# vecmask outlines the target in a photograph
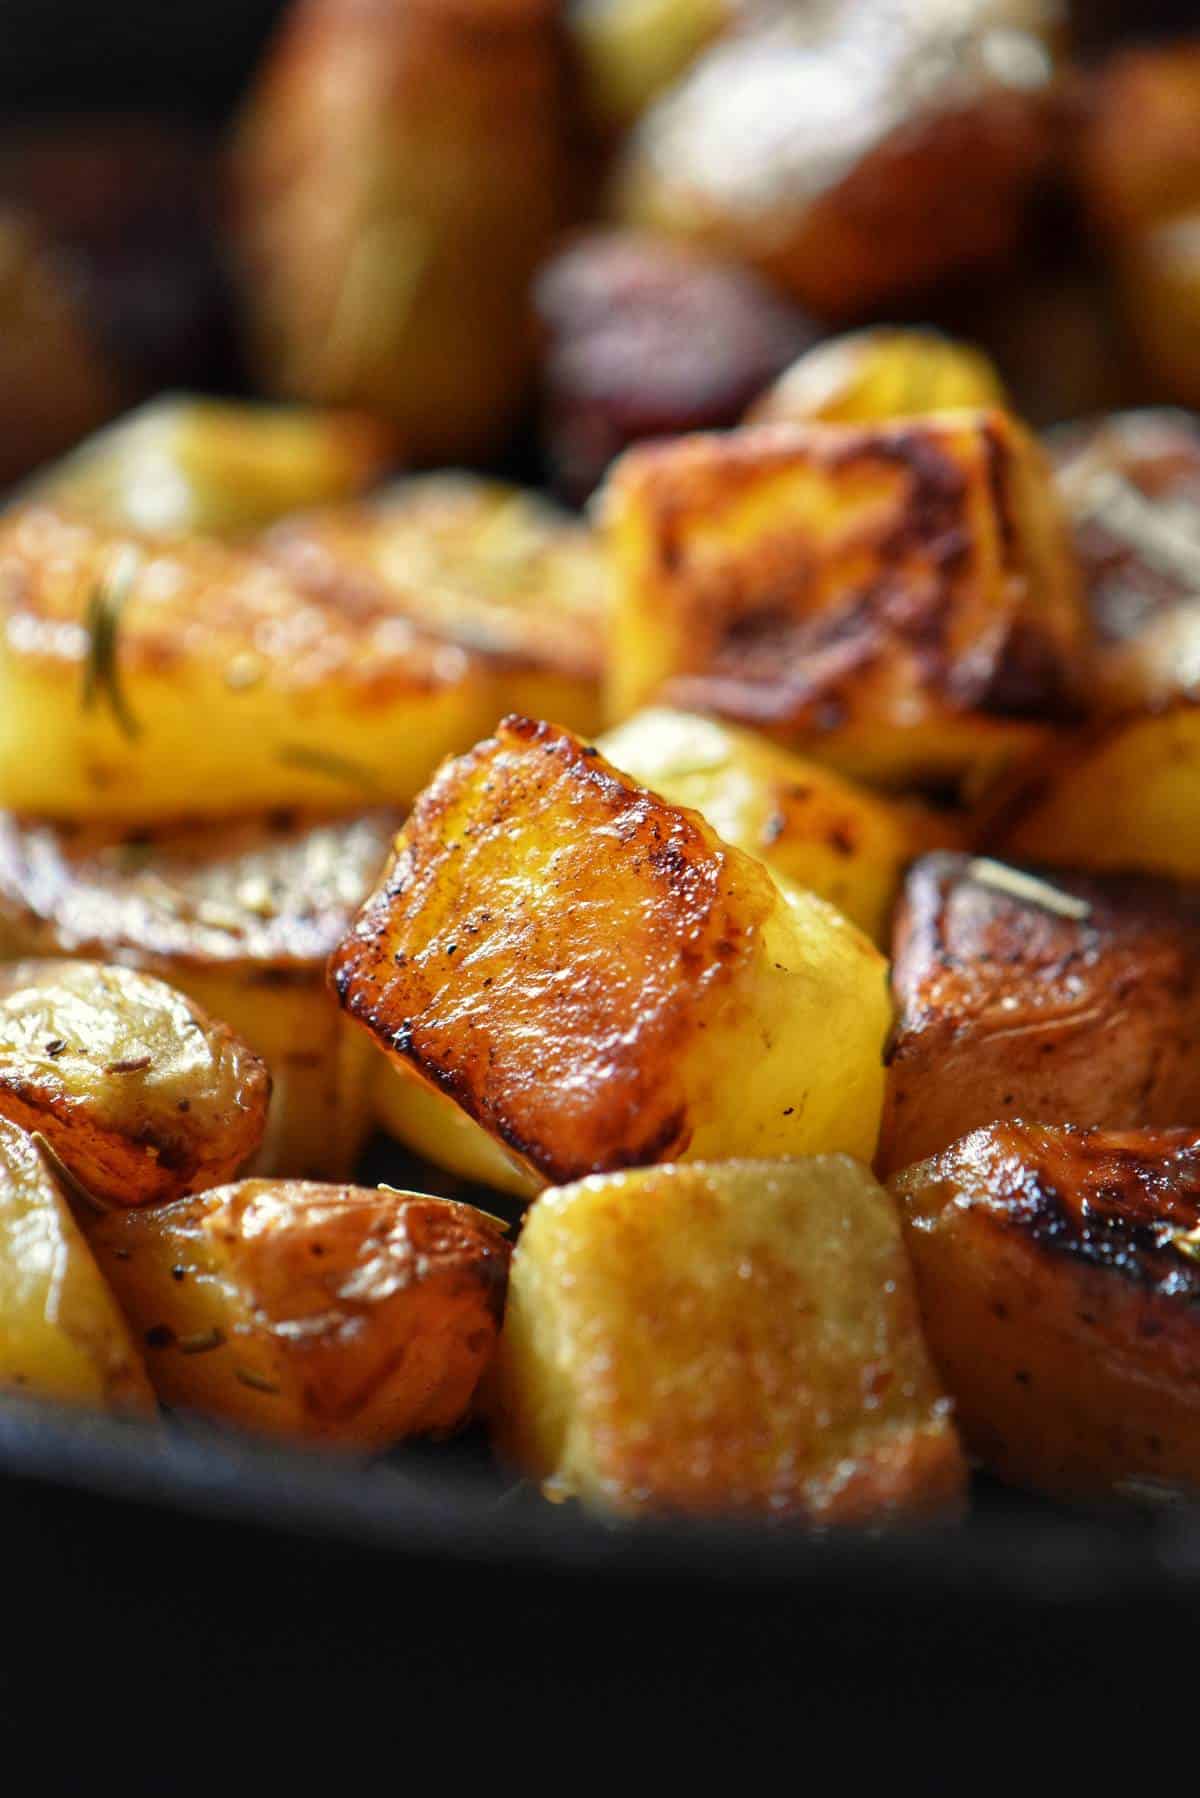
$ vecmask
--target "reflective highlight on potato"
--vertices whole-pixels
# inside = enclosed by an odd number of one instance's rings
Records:
[[[591,1179],[543,1195],[534,1206],[516,1251],[502,1345],[489,1399],[501,1448],[554,1495],[576,1496],[595,1508],[632,1516],[749,1514],[808,1523],[863,1525],[953,1512],[961,1502],[966,1476],[946,1402],[923,1341],[893,1205],[864,1169],[842,1156],[801,1160],[666,1166]]]
[[[1009,402],[997,371],[981,351],[928,330],[874,327],[826,340],[807,350],[757,401],[746,416],[749,423],[801,423],[817,420],[840,423],[861,423],[955,409],[1006,408]]]
[[[251,1180],[147,1212],[110,1214],[89,1231],[94,1254],[145,1342],[149,1374],[164,1403],[251,1431],[373,1452],[412,1435],[448,1432],[463,1421],[498,1334],[509,1252],[500,1225],[469,1206],[386,1189]]]

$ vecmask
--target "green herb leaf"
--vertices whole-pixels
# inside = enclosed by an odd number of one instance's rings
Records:
[[[97,582],[88,604],[85,620],[89,641],[85,665],[82,702],[84,711],[102,703],[107,705],[122,733],[132,741],[140,735],[140,728],[127,703],[120,681],[118,656],[121,615],[140,565],[140,554],[128,545],[116,558],[108,575]]]
[[[334,780],[354,786],[369,795],[377,795],[379,788],[378,780],[371,769],[351,759],[304,744],[284,744],[278,749],[277,758],[283,765],[320,773]]]

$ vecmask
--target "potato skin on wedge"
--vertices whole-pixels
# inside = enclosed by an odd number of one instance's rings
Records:
[[[894,1207],[866,1170],[844,1156],[788,1161],[671,1165],[594,1178],[544,1194],[532,1210],[515,1253],[505,1328],[487,1400],[501,1449],[555,1493],[626,1515],[754,1515],[800,1523],[859,1525],[952,1512],[962,1504],[965,1472],[950,1414],[925,1346]]]
[[[100,1202],[120,1206],[160,1204],[226,1180],[250,1159],[263,1137],[271,1091],[271,1079],[263,1062],[228,1028],[161,981],[128,968],[65,960],[22,962],[0,967],[0,1113],[25,1129],[42,1133],[69,1172]]]
[[[369,1124],[369,1047],[338,1012],[325,985],[325,963],[385,862],[400,814],[382,809],[344,818],[289,813],[173,824],[149,830],[31,820],[0,813],[0,959],[66,954],[132,966],[161,978],[238,1032],[270,1068],[273,1088],[266,1134],[253,1167],[257,1173],[332,1179],[347,1177]]]
[[[903,870],[916,856],[938,846],[956,846],[965,839],[955,817],[916,802],[880,795],[819,763],[802,758],[760,736],[697,715],[655,707],[638,713],[601,739],[598,746],[615,765],[672,802],[699,811],[725,841],[764,861],[778,876],[829,901],[881,946],[889,940],[892,906]]]
[[[1060,1497],[1098,1501],[1143,1486],[1200,1490],[1200,1271],[1195,1255],[1200,1212],[1200,1136],[1192,1129],[1103,1131],[1012,1122],[978,1131],[891,1182],[902,1212],[929,1343],[954,1401],[966,1445],[1003,1479]]]
[[[898,1012],[891,1043],[878,1165],[887,1173],[927,1158],[973,1130],[998,1120],[1024,1118],[1119,1129],[1162,1124],[1200,1115],[1200,893],[1149,880],[1102,879],[1064,872],[1038,874],[982,858],[942,853],[924,857],[909,871],[896,916],[891,979]]]
[[[869,1157],[875,1144],[882,1082],[881,1045],[890,1019],[882,956],[845,919],[811,894],[785,893],[762,865],[721,841],[699,815],[668,804],[612,768],[597,752],[557,726],[512,716],[470,754],[446,765],[413,809],[387,874],[330,962],[331,979],[343,1005],[392,1057],[453,1098],[545,1182],[676,1157],[839,1149]]]
[[[90,1251],[48,1159],[31,1136],[0,1115],[0,1391],[149,1417],[156,1410],[153,1392],[130,1330]]]
[[[255,1432],[370,1452],[409,1436],[450,1431],[463,1421],[498,1335],[509,1253],[500,1224],[468,1206],[415,1194],[312,1183],[250,1180],[147,1212],[110,1214],[90,1226],[92,1250],[146,1344],[148,1371],[165,1403]]]
[[[1040,449],[1017,422],[1001,412],[961,412],[861,425],[763,426],[632,450],[617,463],[605,490],[605,519],[615,566],[609,708],[617,720],[653,700],[755,726],[844,770],[891,786],[979,779],[1047,740],[1047,722],[1071,711],[1086,628],[1065,526]]]
[[[219,816],[282,805],[341,807],[408,802],[444,754],[472,742],[494,717],[480,665],[468,652],[419,631],[380,598],[304,589],[251,549],[202,538],[180,539],[98,527],[46,505],[16,507],[0,520],[0,802],[18,811],[56,816],[136,818],[140,823],[194,813]]]

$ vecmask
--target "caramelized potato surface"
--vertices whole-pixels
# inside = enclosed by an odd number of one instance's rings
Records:
[[[759,858],[790,883],[828,900],[880,945],[889,941],[892,904],[905,866],[928,849],[958,845],[962,836],[953,818],[913,802],[884,797],[815,762],[806,761],[762,737],[692,714],[650,707],[602,738],[598,747],[612,763],[671,802],[700,812],[722,840]]]
[[[1176,698],[1200,692],[1200,424],[1186,412],[1160,409],[1119,413],[1058,430],[1049,438],[1057,488],[1068,516],[1084,578],[1084,597],[1095,632],[1087,695],[1091,710],[1107,714],[1157,708]]]
[[[1035,875],[981,858],[936,853],[919,861],[909,873],[896,919],[892,981],[898,1016],[891,1043],[879,1166],[891,1172],[934,1154],[979,1127],[1012,1117],[1123,1129],[1200,1118],[1200,892],[1149,881],[1090,878],[1076,874]]]
[[[617,464],[605,493],[615,575],[610,697],[617,719],[653,699],[750,723],[855,773],[892,785],[980,778],[1046,738],[1044,722],[1070,705],[1086,630],[1066,531],[1040,450],[1019,424],[1001,412],[964,412],[870,425],[767,426],[632,450]]]
[[[0,966],[0,1114],[27,1130],[41,1132],[70,1173],[100,1202],[120,1206],[160,1204],[229,1179],[247,1162],[263,1138],[272,1083],[265,1065],[233,1032],[165,983],[128,968],[86,961],[42,960]]]
[[[1005,408],[1009,402],[998,374],[982,351],[950,340],[935,331],[877,326],[825,340],[805,352],[757,401],[746,418],[749,423],[802,423],[816,420],[841,423],[859,423],[966,408]]]
[[[329,596],[331,604],[378,606],[471,656],[489,683],[487,728],[509,709],[533,710],[585,731],[598,725],[608,603],[608,574],[596,536],[563,511],[529,491],[463,474],[438,474],[400,482],[374,500],[354,508],[331,509],[282,523],[265,540],[271,559],[308,590]]]
[[[252,1431],[373,1451],[412,1435],[447,1432],[462,1422],[498,1337],[509,1251],[500,1225],[471,1207],[410,1193],[308,1183],[250,1180],[149,1212],[110,1214],[91,1227],[90,1240],[98,1262],[146,1343],[149,1374],[164,1403]]]
[[[185,541],[97,526],[36,503],[8,512],[0,522],[0,804],[53,816],[124,817],[146,822],[188,813],[227,814],[283,805],[346,806],[410,800],[445,754],[474,740],[495,717],[481,660],[418,629],[379,594],[304,588],[252,550],[194,537]]]
[[[154,1397],[130,1330],[88,1247],[46,1158],[33,1138],[0,1115],[0,1391],[120,1412],[149,1415],[155,1410]]]
[[[353,498],[382,476],[390,458],[386,432],[369,416],[210,399],[193,395],[171,395],[151,401],[119,420],[38,476],[34,489],[39,497],[82,513],[99,524],[167,532],[233,535],[254,530],[293,510]]]
[[[950,1414],[925,1347],[894,1207],[863,1167],[836,1155],[794,1161],[675,1165],[593,1178],[543,1195],[532,1210],[513,1259],[509,1305],[489,1403],[502,1449],[553,1493],[577,1496],[594,1507],[626,1514],[752,1514],[811,1523],[859,1525],[953,1510],[962,1500],[965,1473]]]
[[[617,185],[617,213],[629,223],[708,245],[760,267],[820,316],[862,313],[957,269],[1001,258],[1012,249],[1030,188],[1050,150],[1045,103],[1053,71],[1048,8],[1034,0],[979,0],[949,6],[906,0],[885,7],[848,1],[804,10],[716,45],[648,112],[633,135]]]
[[[341,819],[282,815],[172,825],[130,833],[104,825],[60,825],[0,815],[0,958],[70,954],[123,963],[159,976],[239,1032],[266,1062],[274,1083],[265,1139],[254,1165],[257,1172],[330,1178],[346,1177],[368,1126],[369,1046],[345,1022],[325,987],[325,962],[383,866],[399,815],[378,811]]]
[[[890,1019],[883,957],[840,914],[813,895],[783,890],[763,865],[720,841],[699,815],[665,803],[556,726],[509,717],[495,736],[444,769],[413,809],[387,874],[330,962],[331,977],[344,1006],[392,1057],[450,1096],[545,1183],[671,1158],[841,1149],[868,1158],[875,1147],[882,1082],[881,1047]]]
[[[1200,1234],[1200,1135],[1188,1129],[1105,1131],[1007,1122],[979,1131],[892,1182],[902,1209],[929,1344],[951,1393],[966,1445],[1003,1479],[1061,1497],[1091,1501],[1148,1488],[1200,1488]]]
[[[747,404],[791,362],[812,335],[812,326],[748,268],[647,233],[596,229],[572,241],[539,271],[534,300],[547,339],[542,363],[543,425],[554,481],[568,497],[581,502],[590,494],[616,455],[637,440],[736,425]]]
[[[534,352],[528,285],[563,215],[567,161],[565,101],[557,0],[405,0],[404,5],[363,5],[360,0],[304,0],[292,9],[251,98],[235,147],[234,167],[238,241],[252,352],[268,389],[294,398],[361,407],[393,422],[415,461],[442,462],[476,455],[501,439],[521,400]]]

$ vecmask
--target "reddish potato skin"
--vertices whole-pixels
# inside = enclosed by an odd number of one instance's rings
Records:
[[[1005,866],[959,854],[935,853],[913,864],[902,892],[894,927],[892,984],[897,1007],[878,1166],[885,1174],[910,1166],[996,1119],[1026,1118],[1127,1129],[1200,1116],[1200,894],[1152,880],[1088,877],[1057,872],[1033,883],[1047,895],[1047,904],[1004,887]],[[1056,900],[1086,916],[1065,915],[1052,909]]]
[[[546,341],[542,375],[544,431],[556,485],[570,498],[581,503],[598,484],[611,461],[634,441],[735,425],[746,408],[812,340],[813,328],[750,270],[643,232],[594,230],[571,244],[542,268],[535,290],[535,305]]]
[[[1138,1488],[1200,1489],[1200,1264],[1176,1240],[1200,1225],[1200,1135],[1189,1129],[1102,1131],[1014,1122],[978,1131],[891,1182],[900,1204],[930,1347],[956,1404],[956,1417],[968,1446],[990,1470],[1012,1483],[1073,1500],[1104,1501]]]

